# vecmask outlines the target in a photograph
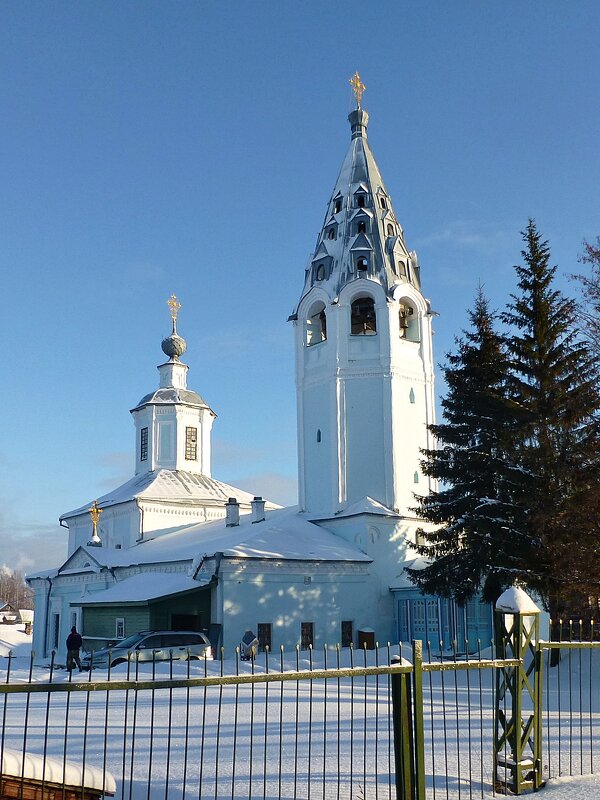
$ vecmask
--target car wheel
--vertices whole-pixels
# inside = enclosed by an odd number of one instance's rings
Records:
[[[111,664],[111,667],[114,667],[123,663],[126,663],[127,659],[123,658],[118,658],[114,660],[113,660]]]

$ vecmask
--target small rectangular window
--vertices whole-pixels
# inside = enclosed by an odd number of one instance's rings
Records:
[[[148,427],[141,428],[140,437],[140,460],[145,462],[148,458]]]
[[[264,651],[268,648],[270,653],[272,650],[272,623],[258,623],[257,637],[259,642],[259,650]]]
[[[301,650],[308,650],[310,647],[314,647],[314,622],[301,622]]]
[[[186,427],[185,459],[194,461],[197,460],[197,428],[193,427]]]
[[[353,642],[353,621],[341,621],[341,647],[350,647]]]
[[[125,638],[125,618],[115,618],[115,636],[117,639],[121,639]]]
[[[60,613],[54,613],[52,616],[52,649],[57,650],[59,645],[60,631]]]

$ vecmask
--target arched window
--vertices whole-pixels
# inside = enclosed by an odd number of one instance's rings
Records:
[[[414,307],[408,299],[401,299],[399,306],[399,315],[400,337],[410,341],[416,342],[420,341],[418,316],[415,311]]]
[[[329,240],[331,240],[335,239],[336,234],[335,229],[336,228],[332,227],[328,229],[327,236]]]
[[[335,200],[334,207],[334,213],[336,213],[336,214],[340,212],[342,207],[342,200],[343,199],[339,198]]]
[[[418,471],[415,471],[413,477],[413,482],[416,484],[420,483],[419,482],[419,475]]]
[[[386,209],[387,207],[386,199],[384,196],[380,196],[379,201],[380,199],[380,205],[382,209]]]
[[[317,430],[316,439],[317,443],[321,443],[322,439],[322,437],[321,430],[319,429]]]
[[[387,227],[387,235],[389,236],[393,236],[394,234],[394,228],[392,224],[388,224]]]
[[[369,263],[367,258],[365,257],[359,257],[356,262],[357,269],[360,271],[366,271],[368,268]]]
[[[359,208],[364,208],[366,203],[366,200],[365,195],[362,195],[362,194],[357,196],[357,204]]]
[[[400,259],[397,263],[397,270],[398,270],[397,274],[401,277],[406,279],[408,276],[407,271],[407,267],[404,261]]]
[[[376,321],[376,315],[373,298],[369,297],[359,297],[351,304],[351,335],[375,335],[377,330]]]
[[[323,302],[317,302],[311,308],[307,317],[305,325],[306,339],[306,345],[309,346],[317,344],[327,339],[327,332],[325,306]]]
[[[324,280],[325,276],[325,267],[323,263],[317,265],[315,275],[315,280],[320,281]]]
[[[366,233],[366,222],[364,221],[359,221],[357,224],[357,234],[364,233]]]
[[[415,393],[413,388],[411,387],[409,394],[409,401],[411,404],[415,404]]]

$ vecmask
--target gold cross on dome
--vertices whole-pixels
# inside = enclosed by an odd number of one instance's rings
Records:
[[[365,85],[361,80],[359,73],[356,71],[355,73],[349,81],[355,96],[357,105],[357,108],[360,108],[362,95],[366,89]]]
[[[95,500],[91,508],[88,509],[92,520],[93,530],[93,539],[97,538],[97,528],[99,521],[101,513],[103,513],[103,509],[98,506],[98,502],[99,501]]]
[[[170,298],[166,301],[170,309],[171,317],[174,323],[176,322],[178,313],[181,307],[181,305],[178,301],[175,294],[172,294]]]

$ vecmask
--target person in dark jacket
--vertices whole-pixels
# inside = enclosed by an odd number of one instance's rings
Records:
[[[82,637],[77,631],[75,626],[73,626],[69,635],[66,641],[67,653],[67,664],[66,666],[67,670],[72,671],[76,663],[81,673],[81,664],[79,652],[82,645]]]

